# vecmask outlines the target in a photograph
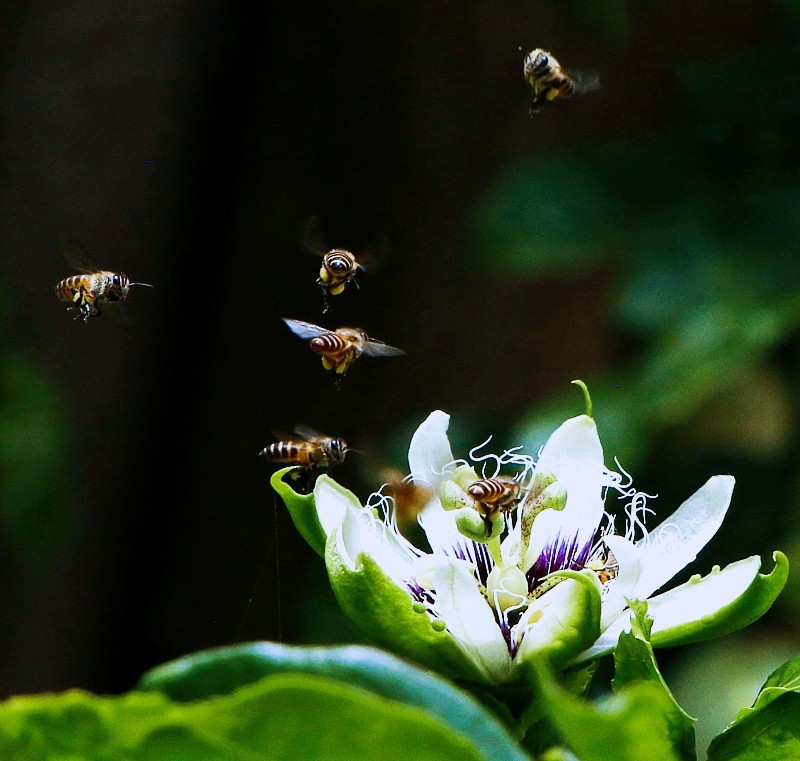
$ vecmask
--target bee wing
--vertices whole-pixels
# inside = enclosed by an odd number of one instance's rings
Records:
[[[599,75],[593,72],[570,72],[570,76],[573,81],[573,89],[575,94],[583,94],[595,91],[600,88],[600,82]]]
[[[294,432],[299,436],[306,441],[311,441],[315,439],[326,438],[328,437],[326,435],[306,425],[299,424],[294,427]]]
[[[333,332],[316,325],[302,321],[288,318],[283,318],[283,320],[294,334],[303,339],[310,339]]]
[[[87,249],[84,243],[78,239],[71,237],[67,237],[61,241],[64,257],[71,266],[82,273],[90,273],[98,271],[98,269],[91,260]]]
[[[373,272],[379,270],[385,265],[391,254],[391,247],[387,237],[381,236],[377,243],[366,248],[357,254],[357,261],[359,270]]]
[[[303,237],[303,245],[311,254],[322,257],[330,250],[323,229],[320,216],[312,216],[305,222]]]
[[[374,357],[385,357],[406,355],[406,352],[398,348],[394,347],[373,339],[369,339],[363,342],[362,353],[367,356]]]

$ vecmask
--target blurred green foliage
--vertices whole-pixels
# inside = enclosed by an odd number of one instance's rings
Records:
[[[774,456],[786,447],[795,419],[791,373],[776,372],[775,355],[800,329],[800,148],[795,138],[800,126],[800,39],[794,6],[774,4],[764,22],[769,42],[710,64],[693,63],[677,46],[670,62],[673,85],[665,124],[647,137],[575,142],[503,169],[476,209],[464,246],[475,266],[524,278],[594,272],[615,278],[608,300],[608,317],[622,339],[637,343],[637,352],[600,376],[588,378],[605,444],[629,466],[641,464],[664,431],[710,422],[701,413],[723,398],[725,415],[715,418],[721,429],[707,436],[742,454]],[[517,435],[528,448],[537,448],[557,422],[578,411],[577,399],[566,391],[532,410]],[[572,13],[586,13],[582,3],[572,3]],[[569,291],[565,289],[565,309],[569,307]]]
[[[0,540],[5,546],[4,554],[12,563],[30,572],[41,568],[54,549],[62,546],[67,537],[66,527],[70,522],[64,519],[66,497],[71,483],[64,472],[69,420],[66,413],[65,402],[56,385],[46,374],[41,364],[34,356],[12,340],[6,340],[0,350],[0,521],[2,525]],[[5,311],[0,317],[0,323],[6,335],[10,335],[10,311]]]

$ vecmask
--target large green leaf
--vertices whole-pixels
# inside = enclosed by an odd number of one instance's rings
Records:
[[[666,718],[668,732],[673,745],[681,758],[690,761],[696,760],[696,746],[694,728],[694,720],[679,706],[665,682],[658,668],[650,641],[651,619],[647,617],[647,603],[639,601],[631,601],[631,631],[621,633],[614,653],[615,673],[612,685],[615,692],[622,691],[628,685],[644,682],[657,686],[666,698],[665,703],[670,705]]]
[[[525,758],[498,721],[470,696],[435,675],[376,649],[358,646],[314,648],[265,643],[253,643],[201,652],[161,666],[145,674],[138,686],[140,690],[158,690],[179,701],[190,701],[231,693],[237,688],[274,674],[293,673],[324,676],[372,693],[380,697],[423,710],[458,734],[468,737],[491,758],[518,761]]]
[[[424,761],[451,759],[474,761],[501,758],[423,709],[380,696],[360,687],[315,675],[294,673],[273,675],[221,697],[190,703],[174,703],[161,694],[136,692],[120,697],[99,697],[77,690],[58,695],[14,698],[0,705],[0,758],[22,761],[110,761],[114,759],[146,759],[150,761],[291,761],[298,760],[336,761],[390,757]],[[503,758],[523,758],[506,754]]]
[[[768,761],[800,758],[800,656],[792,659],[772,673],[765,683],[752,707],[741,711],[734,722],[713,740],[709,748],[709,761]]]
[[[562,740],[581,761],[681,761],[670,742],[670,729],[668,719],[672,704],[659,685],[644,681],[622,687],[611,697],[595,702],[590,702],[573,696],[559,686],[551,674],[540,664],[533,664],[532,675],[537,687],[545,716]]]

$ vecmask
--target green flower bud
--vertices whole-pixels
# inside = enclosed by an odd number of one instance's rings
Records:
[[[549,486],[557,480],[555,475],[552,471],[537,468],[533,481],[531,485],[529,499],[534,500]]]
[[[565,487],[558,482],[553,482],[543,490],[538,500],[538,508],[535,514],[539,513],[546,509],[563,510],[566,505],[567,497],[567,491]]]
[[[465,492],[470,485],[479,480],[479,478],[475,471],[471,466],[465,464],[457,467],[453,473],[452,478]]]
[[[470,507],[464,507],[457,510],[455,518],[456,525],[460,533],[466,537],[476,542],[485,543],[491,538],[484,518],[474,509]]]
[[[446,480],[441,484],[439,496],[442,506],[446,511],[468,508],[474,511],[477,509],[478,503],[460,486],[454,480]]]

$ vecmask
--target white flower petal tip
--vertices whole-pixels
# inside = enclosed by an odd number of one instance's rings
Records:
[[[436,485],[445,466],[453,462],[453,455],[447,435],[447,431],[449,426],[450,416],[440,410],[436,410],[418,427],[411,440],[408,455],[411,475],[416,480],[432,485]]]
[[[339,527],[344,519],[348,509],[361,509],[360,501],[354,494],[324,474],[317,479],[314,490],[314,502],[320,524],[326,536]]]
[[[649,533],[647,537],[638,542],[637,546],[641,551],[642,563],[644,570],[634,593],[635,598],[645,599],[667,582],[677,573],[696,558],[699,552],[715,534],[721,525],[729,507],[735,482],[733,476],[719,475],[711,478],[676,510],[674,514]]]
[[[551,435],[543,448],[539,462],[540,466],[558,473],[557,468],[560,462],[577,462],[603,465],[603,452],[595,421],[587,415],[581,415],[564,421]]]

